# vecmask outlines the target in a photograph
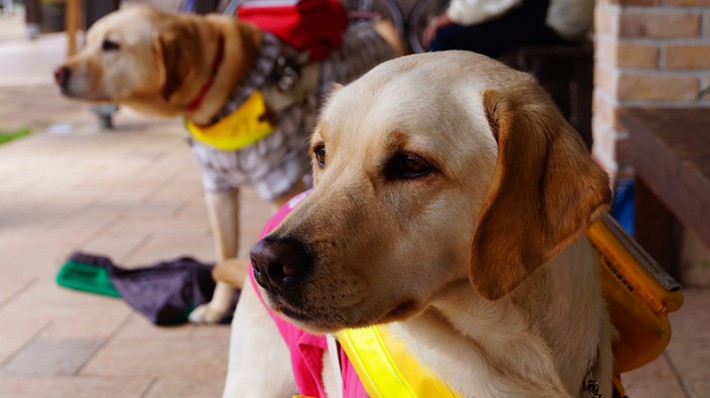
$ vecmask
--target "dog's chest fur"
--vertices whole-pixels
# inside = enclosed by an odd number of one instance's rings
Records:
[[[598,335],[599,326],[604,320],[600,302],[591,306],[599,311],[595,313],[578,314],[576,303],[600,296],[592,291],[598,286],[594,258],[586,238],[582,238],[530,278],[526,285],[509,297],[494,302],[486,301],[471,292],[471,287],[464,283],[449,295],[437,301],[422,315],[401,323],[392,325],[393,331],[403,338],[414,355],[440,375],[445,375],[445,382],[466,397],[495,397],[508,396],[531,397],[566,397],[578,395],[582,380],[591,364],[574,362],[573,358],[594,358],[600,339]],[[527,299],[525,289],[539,291],[542,287],[556,292],[556,297],[541,303],[519,303]],[[563,274],[570,269],[576,269],[573,282],[587,280],[585,289],[569,281],[568,275],[558,275],[560,267]],[[568,341],[561,334],[570,334],[585,337],[575,340],[568,346],[556,346],[556,341]],[[582,264],[564,265],[565,259],[575,259]]]

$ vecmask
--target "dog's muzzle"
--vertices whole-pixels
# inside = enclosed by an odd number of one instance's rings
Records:
[[[271,293],[279,295],[303,277],[311,267],[313,263],[313,256],[307,252],[303,243],[294,239],[267,236],[256,244],[252,249],[250,255],[255,279],[260,286]]]

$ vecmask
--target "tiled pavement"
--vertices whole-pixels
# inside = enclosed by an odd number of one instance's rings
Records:
[[[0,19],[0,130],[26,125],[36,130],[34,135],[0,147],[0,397],[219,397],[225,372],[229,330],[227,326],[183,326],[164,328],[154,327],[122,301],[58,288],[53,281],[56,271],[68,254],[77,249],[108,255],[121,265],[138,266],[187,254],[206,260],[214,259],[198,174],[183,139],[179,120],[150,119],[122,110],[116,118],[117,130],[103,133],[85,106],[64,100],[49,86],[46,74],[63,55],[61,36],[43,37],[39,43],[26,43],[20,33],[17,40],[4,40],[9,19]],[[710,397],[710,291],[687,290],[685,307],[671,317],[675,335],[664,356],[642,369],[624,376],[630,397]],[[248,247],[268,215],[268,208],[259,202],[251,189],[244,192],[242,248]],[[35,58],[39,63],[25,69],[25,64]],[[47,130],[49,123],[63,123]]]

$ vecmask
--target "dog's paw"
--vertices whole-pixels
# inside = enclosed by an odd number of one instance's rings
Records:
[[[227,313],[228,309],[216,308],[209,303],[198,306],[194,309],[190,314],[188,318],[190,322],[194,323],[209,324],[214,324],[219,322]]]

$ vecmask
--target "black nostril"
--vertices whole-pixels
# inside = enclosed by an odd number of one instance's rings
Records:
[[[265,273],[261,271],[261,260],[258,260],[258,256],[251,255],[250,258],[252,267],[252,271],[255,279],[258,284],[262,287],[268,290],[272,290],[271,289],[266,278],[265,280]]]
[[[63,88],[66,88],[71,74],[71,70],[66,66],[61,66],[55,69],[54,74],[55,80],[58,85]]]
[[[268,290],[275,293],[279,293],[296,278],[306,272],[311,266],[313,260],[311,255],[305,250],[305,246],[299,240],[288,238],[279,238],[270,236],[258,242],[251,251],[252,265],[254,269],[254,276],[259,285]]]

